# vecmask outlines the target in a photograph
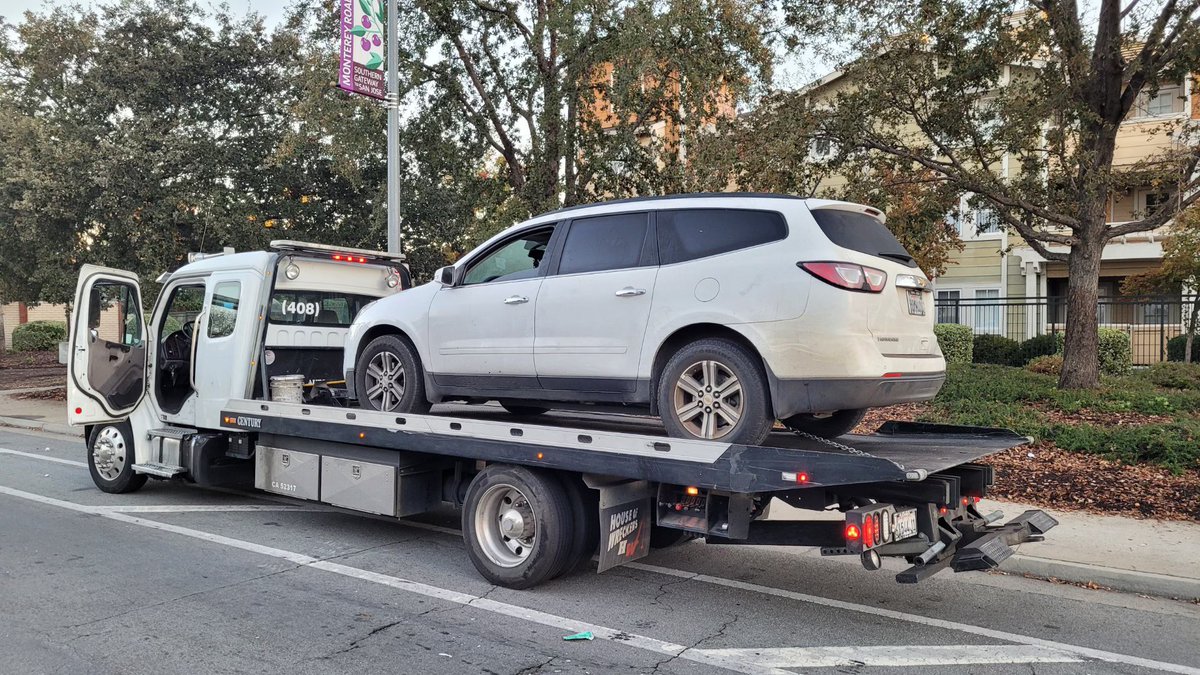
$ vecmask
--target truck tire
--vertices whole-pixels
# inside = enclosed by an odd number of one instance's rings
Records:
[[[559,476],[571,505],[573,542],[562,569],[554,575],[555,578],[572,574],[587,564],[599,547],[599,494],[585,485],[578,474],[562,473]]]
[[[575,540],[572,528],[574,522],[570,499],[561,481],[553,474],[524,467],[497,464],[489,466],[475,476],[468,488],[464,504],[462,530],[469,558],[481,575],[492,583],[512,589],[527,589],[550,579],[562,571],[569,560]]]
[[[371,341],[361,352],[356,362],[355,385],[360,407],[365,409],[404,413],[422,414],[429,411],[430,405],[425,393],[424,373],[416,350],[412,343],[402,336],[393,334],[379,337]]]
[[[706,338],[685,345],[672,356],[663,369],[658,381],[657,402],[659,413],[668,435],[673,437],[710,440],[758,446],[768,437],[774,422],[766,379],[759,357],[731,339]]]
[[[832,439],[847,433],[854,429],[864,417],[868,409],[848,409],[838,411],[826,417],[815,417],[814,415],[805,413],[792,416],[783,421],[784,425],[794,431],[799,431],[812,434],[823,438]]]
[[[116,494],[130,493],[138,490],[145,485],[148,475],[135,473],[132,466],[135,462],[132,430],[128,422],[104,423],[93,426],[87,442],[89,472],[96,486],[104,492]]]

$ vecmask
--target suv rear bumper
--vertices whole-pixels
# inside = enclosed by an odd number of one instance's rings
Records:
[[[781,379],[769,376],[774,413],[777,419],[783,419],[799,413],[820,412],[877,407],[901,403],[925,401],[934,398],[947,377],[943,372],[881,378]]]

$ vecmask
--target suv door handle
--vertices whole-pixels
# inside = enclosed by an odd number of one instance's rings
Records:
[[[616,297],[634,297],[644,295],[647,291],[644,289],[630,287],[626,287],[615,292]]]
[[[528,298],[524,296],[517,295],[513,295],[505,299],[503,302],[508,305],[513,305],[522,304],[528,302]]]

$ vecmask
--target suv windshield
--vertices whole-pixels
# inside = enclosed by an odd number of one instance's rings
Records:
[[[916,263],[885,225],[874,218],[864,213],[835,209],[815,209],[810,212],[825,235],[836,245],[859,252],[895,261],[910,267],[917,267]]]
[[[372,296],[326,291],[288,290],[276,290],[272,298],[269,319],[274,324],[331,327],[345,327],[350,325],[357,314],[365,305],[378,299]]]

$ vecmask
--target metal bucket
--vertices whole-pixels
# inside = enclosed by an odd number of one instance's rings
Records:
[[[303,403],[303,386],[305,379],[304,374],[291,374],[287,375],[274,376],[270,377],[270,397],[272,401],[294,403]]]

